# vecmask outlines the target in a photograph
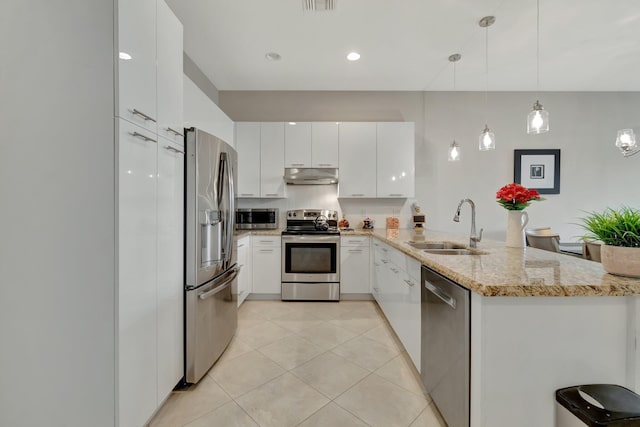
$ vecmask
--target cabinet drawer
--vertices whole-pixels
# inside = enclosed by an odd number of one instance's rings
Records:
[[[342,236],[341,239],[341,247],[369,247],[370,243],[370,236]]]
[[[253,247],[281,247],[281,236],[252,236],[252,243]]]

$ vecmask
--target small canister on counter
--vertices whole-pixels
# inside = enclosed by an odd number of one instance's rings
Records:
[[[397,217],[387,217],[386,220],[386,228],[389,229],[399,229],[399,218]]]

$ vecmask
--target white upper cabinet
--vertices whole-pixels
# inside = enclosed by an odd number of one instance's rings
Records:
[[[284,154],[285,138],[284,123],[279,122],[275,123],[260,123],[260,179],[261,189],[260,193],[262,198],[284,198],[286,194],[285,192],[284,169]]]
[[[260,139],[260,123],[242,122],[244,123],[236,123],[236,148],[238,155],[238,197],[255,198],[260,197],[260,180],[261,176],[260,171],[261,160]]]
[[[377,198],[405,198],[414,196],[414,146],[415,134],[413,122],[382,122],[377,124]]]
[[[346,122],[339,125],[339,191],[338,197],[345,198],[376,197],[376,122]]]
[[[118,5],[118,48],[119,54],[118,65],[118,116],[143,127],[155,133],[157,132],[156,87],[156,0],[119,0]]]
[[[310,122],[288,122],[284,124],[285,132],[285,167],[290,168],[307,168],[312,166],[312,127]]]
[[[157,4],[157,106],[158,134],[176,143],[184,145],[183,129],[183,25],[163,0],[159,0]]]
[[[339,168],[339,162],[338,123],[334,122],[313,122],[311,125],[311,151],[312,167],[325,168]]]

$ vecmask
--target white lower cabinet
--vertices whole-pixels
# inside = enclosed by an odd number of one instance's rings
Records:
[[[183,149],[181,145],[158,136],[143,128],[122,119],[118,119],[118,154],[119,158],[118,187],[119,248],[118,255],[119,276],[118,289],[118,378],[119,426],[123,427],[144,425],[183,376],[183,213],[184,170]]]
[[[386,244],[374,238],[373,242],[374,254],[374,277],[373,294],[394,331],[407,351],[417,370],[420,371],[420,329],[421,321],[420,302],[421,298],[420,291],[420,270],[421,266],[419,262]]]
[[[258,236],[252,236],[253,293],[258,294],[281,294],[281,236]]]
[[[183,362],[183,283],[183,267],[184,179],[184,155],[182,145],[159,136],[158,143],[157,210],[158,229],[157,236],[158,253],[157,274],[157,299],[158,341],[157,345],[158,361],[158,404],[162,403],[184,375]]]
[[[370,236],[341,236],[340,261],[340,282],[340,290],[341,294],[370,294]]]
[[[156,136],[147,130],[119,118],[118,122],[119,130],[119,191],[118,196],[119,216],[119,254],[118,319],[119,421],[120,426],[143,426],[157,407],[157,368],[158,364],[157,345],[157,311],[156,307],[157,289],[157,216],[156,205],[157,183],[157,147]]]
[[[240,269],[237,282],[238,283],[237,298],[238,306],[240,306],[252,291],[252,282],[253,278],[252,271],[252,259],[251,238],[250,234],[240,238],[237,243],[237,253],[238,265]]]

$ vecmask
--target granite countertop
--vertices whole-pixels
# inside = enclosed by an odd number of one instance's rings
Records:
[[[365,230],[355,231],[354,234],[369,234],[406,254],[414,259],[476,293],[485,296],[617,296],[640,295],[640,279],[628,278],[607,274],[600,263],[586,260],[578,257],[546,251],[529,247],[525,249],[507,248],[503,242],[484,240],[478,244],[478,250],[485,254],[479,255],[445,255],[431,254],[414,248],[406,243],[415,237],[413,230],[403,229],[397,230],[376,229],[372,231]],[[424,236],[426,241],[453,242],[469,246],[469,235],[438,232],[426,229]]]

